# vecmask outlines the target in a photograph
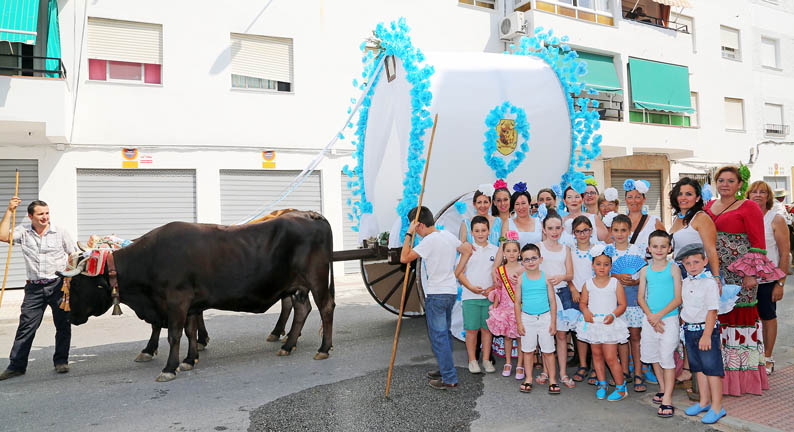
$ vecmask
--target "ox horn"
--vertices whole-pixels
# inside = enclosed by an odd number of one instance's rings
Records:
[[[90,249],[85,243],[81,242],[78,241],[77,244],[78,248],[82,251],[84,252]]]
[[[64,277],[68,277],[70,278],[75,276],[79,274],[85,270],[85,268],[88,258],[81,260],[73,269],[67,270],[60,272],[60,275]]]

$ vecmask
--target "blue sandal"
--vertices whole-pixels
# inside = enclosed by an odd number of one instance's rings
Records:
[[[607,382],[605,381],[597,381],[597,390],[596,395],[597,399],[602,400],[606,398]]]
[[[616,390],[608,396],[608,401],[619,401],[626,398],[628,396],[627,387],[626,383],[616,386]]]

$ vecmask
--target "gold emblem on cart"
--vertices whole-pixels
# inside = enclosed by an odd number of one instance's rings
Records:
[[[497,145],[497,151],[506,156],[510,155],[515,151],[517,143],[517,132],[515,128],[515,120],[507,119],[501,119],[497,125],[496,130],[498,134]]]

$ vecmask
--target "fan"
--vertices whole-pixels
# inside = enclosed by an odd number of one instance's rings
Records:
[[[643,267],[647,265],[647,261],[642,257],[637,255],[628,254],[620,257],[614,260],[611,271],[612,274],[619,274],[624,273],[633,274],[639,271]]]

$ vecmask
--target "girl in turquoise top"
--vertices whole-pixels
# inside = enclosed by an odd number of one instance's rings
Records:
[[[659,381],[660,392],[655,395],[653,401],[660,406],[657,412],[657,416],[667,418],[674,416],[674,408],[672,404],[672,394],[675,382],[675,366],[674,355],[679,339],[679,329],[678,306],[682,303],[681,292],[682,281],[680,268],[666,258],[671,251],[671,236],[665,230],[656,230],[649,235],[648,249],[652,257],[651,263],[640,271],[638,295],[638,303],[646,316],[643,322],[640,349],[642,362],[651,364]]]

